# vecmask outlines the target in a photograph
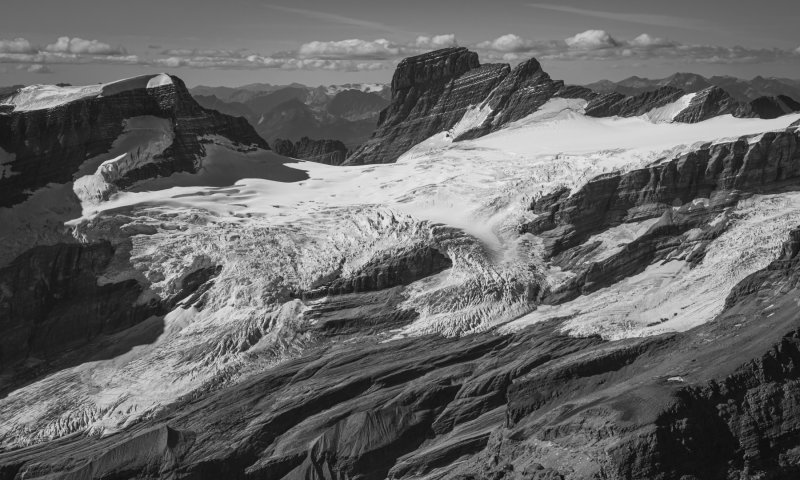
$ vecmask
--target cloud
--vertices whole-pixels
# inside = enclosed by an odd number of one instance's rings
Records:
[[[314,58],[302,58],[283,56],[266,56],[252,54],[244,56],[221,57],[217,56],[209,57],[197,56],[184,57],[176,56],[152,60],[152,65],[169,68],[177,68],[181,67],[203,69],[207,68],[216,69],[248,70],[263,69],[357,71],[377,70],[386,68],[386,63],[380,62]]]
[[[578,49],[592,50],[597,49],[610,48],[618,46],[619,42],[613,38],[604,30],[587,30],[565,39],[566,44],[570,47]]]
[[[19,54],[36,52],[38,49],[31,44],[27,39],[21,38],[16,38],[12,40],[4,40],[0,39],[0,53],[15,53]]]
[[[750,64],[797,59],[797,55],[792,51],[777,49],[752,49],[739,46],[730,47],[707,45],[690,45],[644,33],[630,40],[618,39],[603,30],[588,30],[562,40],[539,41],[527,40],[513,34],[508,34],[491,41],[480,42],[474,46],[485,59],[512,62],[533,56],[541,60],[642,60],[664,59],[689,63],[725,64],[752,63]]]
[[[649,34],[643,33],[635,38],[629,42],[631,46],[640,47],[653,47],[670,46],[674,46],[678,43],[671,41],[662,38],[650,36]]]
[[[162,55],[181,57],[241,57],[249,51],[243,49],[235,50],[213,49],[166,49],[161,52]]]
[[[379,39],[372,41],[368,41],[357,39],[350,39],[339,41],[314,41],[301,45],[297,53],[302,57],[308,57],[328,59],[351,59],[355,58],[372,59],[389,59],[398,56],[401,52],[400,46],[393,44],[385,39]]]
[[[711,27],[710,23],[694,18],[683,17],[667,15],[611,12],[592,10],[559,5],[538,3],[532,3],[527,5],[534,8],[573,14],[630,23],[695,30],[703,30]]]
[[[168,49],[161,52],[164,57],[151,60],[152,65],[169,68],[252,69],[319,70],[364,71],[391,69],[403,58],[436,49],[455,46],[457,42],[454,34],[420,35],[412,42],[400,43],[381,38],[373,40],[353,39],[330,41],[313,41],[301,45],[295,50],[278,52],[268,55],[264,55],[245,50],[234,50]]]
[[[794,50],[794,54],[795,53],[799,55],[800,55],[800,46],[798,46],[798,48]]]
[[[45,74],[49,74],[54,72],[46,65],[42,64],[33,64],[29,65],[18,65],[16,70],[23,70],[30,73]]]
[[[444,34],[442,35],[436,35],[432,37],[428,36],[418,36],[415,42],[415,46],[421,48],[425,48],[438,49],[457,46],[458,45],[454,34]]]
[[[535,47],[535,42],[528,40],[526,40],[514,34],[507,34],[497,38],[494,40],[481,42],[475,46],[478,48],[486,49],[500,52],[518,52],[529,51]]]
[[[99,55],[124,55],[127,53],[123,47],[113,47],[108,44],[95,40],[87,40],[76,37],[71,38],[66,36],[61,36],[54,44],[46,45],[45,50],[49,52],[58,53],[86,54]]]
[[[22,38],[17,38],[13,40],[0,40],[0,64],[17,64],[23,66],[20,69],[35,73],[50,73],[49,64],[140,64],[144,63],[137,55],[128,55],[125,49],[121,47],[112,47],[108,44],[95,40],[86,40],[76,37],[72,38],[65,36],[58,38],[55,42],[43,48],[33,45],[29,40]]]

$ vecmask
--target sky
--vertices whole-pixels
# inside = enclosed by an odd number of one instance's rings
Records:
[[[325,85],[358,82],[389,82],[395,67],[402,58],[438,48],[460,45],[478,52],[482,62],[516,63],[535,56],[550,75],[578,85],[604,79],[618,80],[634,75],[659,79],[676,72],[696,72],[704,75],[800,77],[800,3],[795,0],[761,0],[755,3],[724,0],[672,0],[668,2],[633,0],[572,0],[550,3],[510,0],[325,0],[133,0],[5,0],[0,22],[0,85],[48,83],[94,84],[146,73],[166,72],[180,76],[188,85],[241,85],[253,83]]]

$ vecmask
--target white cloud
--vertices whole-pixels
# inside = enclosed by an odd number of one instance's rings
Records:
[[[457,42],[454,34],[442,34],[444,35],[418,36],[413,42],[399,43],[380,38],[375,40],[352,39],[333,41],[314,41],[303,44],[296,50],[279,52],[269,55],[263,55],[244,50],[234,50],[168,49],[161,51],[162,58],[155,58],[150,61],[152,65],[170,68],[263,69],[275,68],[290,70],[300,69],[312,70],[367,71],[393,68],[402,58],[436,49],[455,46]]]
[[[572,48],[590,50],[616,47],[620,44],[604,30],[587,30],[565,39],[566,44]]]
[[[302,57],[308,57],[332,59],[349,59],[354,58],[377,59],[386,59],[394,57],[401,53],[400,47],[385,39],[378,39],[373,41],[369,41],[357,39],[350,39],[339,41],[315,41],[304,44],[300,47],[297,53]]]
[[[0,63],[35,64],[128,64],[145,64],[137,55],[84,55],[48,52],[42,51],[32,54],[24,54],[0,53]]]
[[[794,50],[794,54],[795,53],[799,55],[800,55],[800,46],[798,46],[798,48]]]
[[[37,48],[33,46],[27,39],[21,38],[18,37],[12,40],[4,40],[0,39],[0,53],[33,53],[37,51]]]
[[[17,38],[13,40],[0,40],[0,63],[7,64],[17,64],[18,70],[25,70],[34,73],[50,73],[51,71],[48,65],[55,64],[141,64],[145,63],[136,55],[128,55],[125,49],[121,47],[112,47],[105,43],[95,40],[85,40],[77,37],[73,38],[64,36],[59,38],[55,42],[43,48],[33,45],[29,40],[22,38]]]
[[[652,47],[673,46],[677,43],[658,37],[653,37],[648,34],[644,33],[635,38],[629,42],[631,46],[640,47]]]
[[[525,39],[510,33],[493,40],[481,42],[474,45],[485,60],[496,61],[513,62],[533,57],[543,60],[640,60],[665,59],[687,63],[723,64],[760,63],[798,58],[800,47],[796,51],[776,49],[751,49],[739,46],[731,47],[704,45],[689,45],[644,33],[630,40],[617,39],[604,30],[587,30],[564,40],[536,41]]]
[[[127,53],[124,48],[118,47],[113,47],[108,44],[95,40],[87,40],[76,37],[71,38],[66,36],[61,36],[54,44],[46,45],[45,50],[49,52],[58,53],[86,54],[99,55],[123,55]]]
[[[181,57],[243,57],[249,52],[244,49],[235,50],[215,49],[168,49],[161,52],[162,55]]]
[[[437,49],[457,46],[458,45],[454,34],[444,34],[442,35],[436,35],[432,37],[426,36],[418,36],[415,42],[415,46],[422,48],[428,48]]]
[[[510,33],[489,41],[482,42],[476,45],[479,48],[497,51],[498,52],[520,52],[530,50],[534,47],[535,43],[529,40],[524,39],[515,34]]]
[[[187,67],[192,68],[235,69],[249,70],[274,68],[288,70],[323,70],[356,71],[377,70],[387,68],[386,62],[376,61],[378,62],[314,58],[275,57],[252,54],[242,57],[238,56],[230,57],[204,57],[200,56],[190,57],[180,57],[176,56],[152,60],[153,65],[171,68]]]

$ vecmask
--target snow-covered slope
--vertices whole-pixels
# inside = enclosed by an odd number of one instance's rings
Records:
[[[33,85],[22,88],[16,93],[4,99],[0,105],[12,105],[16,111],[27,111],[51,108],[81,99],[103,96],[109,96],[127,91],[143,88],[154,88],[171,84],[172,80],[167,74],[160,74],[139,76],[104,84],[100,84],[85,86],[75,86]]]
[[[80,194],[82,213],[66,223],[81,241],[109,240],[119,250],[106,275],[107,280],[136,279],[148,287],[137,302],[173,297],[188,276],[202,268],[220,269],[201,305],[185,305],[136,327],[161,329],[155,342],[134,347],[124,354],[67,368],[17,390],[0,401],[0,438],[5,445],[25,444],[78,431],[111,432],[184,395],[235,381],[302,350],[312,339],[313,303],[300,300],[294,292],[310,290],[332,277],[349,275],[375,260],[429,245],[451,258],[452,268],[400,288],[400,309],[418,312],[413,322],[378,335],[383,340],[423,333],[462,335],[510,323],[506,329],[552,317],[572,316],[564,330],[577,334],[597,333],[613,338],[685,329],[708,320],[718,311],[730,284],[763,266],[796,218],[795,194],[757,197],[745,206],[700,267],[687,273],[680,261],[654,267],[613,287],[559,306],[536,310],[535,287],[565,282],[572,274],[548,264],[540,237],[520,233],[518,226],[533,219],[530,202],[565,186],[573,191],[598,175],[647,166],[721,137],[735,137],[783,129],[800,118],[797,114],[769,121],[725,116],[692,125],[654,122],[670,112],[635,118],[590,118],[582,115],[583,100],[553,99],[534,114],[480,139],[453,143],[452,132],[443,132],[414,147],[395,164],[337,167],[307,162],[291,163],[265,150],[240,148],[218,137],[208,138],[198,173],[181,173],[137,183],[134,188],[116,192],[103,186],[107,176],[158,153],[161,138],[169,137],[169,126],[144,120],[145,130],[136,134],[137,120],[128,124],[128,135],[146,135],[152,152],[123,148],[127,137],[121,138],[113,155],[85,173],[74,185]],[[598,259],[636,238],[648,226],[642,223],[594,238],[602,244]],[[692,313],[650,329],[641,311],[668,316],[689,309]],[[729,245],[752,246],[748,263],[734,262],[724,251]],[[710,273],[725,272],[723,283],[708,282]],[[16,105],[42,105],[42,97]],[[764,234],[775,241],[758,242]],[[631,299],[630,287],[641,294]]]

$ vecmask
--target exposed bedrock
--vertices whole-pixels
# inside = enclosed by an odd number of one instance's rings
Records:
[[[276,139],[273,143],[272,148],[277,154],[289,157],[331,165],[341,165],[345,161],[348,154],[348,149],[341,141],[335,140],[313,140],[307,137],[303,137],[296,142],[284,139]]]
[[[718,87],[713,86],[706,89],[699,91],[691,100],[687,108],[680,112],[674,119],[676,122],[689,123],[696,123],[720,115],[730,114],[736,117],[750,117],[755,116],[749,104],[740,103],[724,90]]]
[[[760,97],[750,102],[750,106],[752,110],[759,118],[766,119],[776,118],[783,115],[800,111],[800,102],[797,101],[785,95],[779,95],[772,97]]]
[[[723,218],[713,221],[719,212],[718,206],[688,203],[678,208],[665,210],[659,219],[642,235],[623,247],[620,251],[598,261],[589,261],[594,250],[599,247],[599,242],[585,244],[565,250],[551,259],[553,264],[565,270],[573,271],[577,274],[562,285],[552,290],[542,292],[539,299],[544,304],[558,304],[612,285],[619,281],[643,272],[649,265],[668,260],[683,260],[692,265],[700,263],[704,258],[708,245],[725,231],[727,220]]]
[[[486,110],[487,116],[466,131],[457,133],[456,141],[482,136],[533,113],[554,96],[569,98],[593,98],[596,94],[583,87],[565,86],[563,82],[552,80],[542,69],[538,61],[532,58],[512,68],[507,64],[479,64],[476,53],[460,48],[450,48],[404,59],[398,66],[392,82],[392,102],[380,115],[378,126],[371,139],[361,146],[348,160],[348,164],[387,163],[396,161],[399,156],[413,146],[435,134],[451,129],[460,121],[469,107]]]
[[[176,172],[195,171],[204,152],[203,137],[209,135],[220,135],[245,146],[268,148],[266,142],[258,136],[245,119],[232,117],[200,107],[191,96],[182,81],[176,77],[170,77],[171,83],[146,89],[146,81],[129,89],[110,90],[98,96],[82,98],[54,107],[35,110],[0,112],[0,148],[14,158],[6,167],[9,174],[0,176],[0,207],[13,205],[24,201],[30,193],[50,183],[66,183],[72,181],[79,168],[85,161],[109,151],[113,143],[123,131],[125,119],[140,116],[153,116],[170,120],[174,129],[174,140],[155,162],[148,163],[130,172],[118,182],[121,188],[142,179],[169,175]]]
[[[669,85],[628,96],[616,92],[600,94],[585,87],[565,85],[562,81],[551,79],[534,57],[512,68],[505,64],[479,64],[475,53],[459,47],[440,50],[405,59],[398,65],[393,78],[391,104],[381,112],[377,128],[371,137],[346,160],[347,164],[391,163],[415,145],[436,134],[450,130],[463,119],[467,122],[451,133],[454,141],[478,138],[535,112],[552,98],[579,98],[587,100],[586,115],[596,117],[622,116],[631,117],[642,115],[657,108],[668,106],[686,95],[685,91]],[[711,86],[695,93],[686,106],[669,121],[695,123],[717,116],[729,114],[738,117],[772,118],[800,110],[798,103],[787,97],[763,97],[748,103],[738,101],[720,87]]]
[[[190,295],[202,293],[203,288],[220,271],[216,266],[191,272],[183,279],[180,290],[171,298],[161,301],[146,295],[144,286],[134,278],[116,279],[105,276],[115,258],[115,247],[106,241],[89,244],[61,244],[33,247],[0,270],[0,331],[4,332],[0,339],[0,370],[5,375],[0,384],[0,393],[17,383],[70,363],[91,357],[102,345],[90,345],[94,340],[136,326],[154,315],[163,315],[181,301],[189,297],[188,304],[197,301]],[[140,341],[153,341],[147,334]]]
[[[422,246],[418,248],[409,249],[405,251],[388,253],[379,258],[373,259],[351,274],[346,276],[341,276],[327,283],[320,285],[309,291],[302,292],[298,295],[304,299],[312,299],[330,295],[338,295],[381,290],[397,286],[407,285],[415,281],[440,272],[452,266],[451,259],[432,246]]]
[[[655,108],[661,107],[677,100],[684,95],[683,91],[671,86],[665,86],[654,90],[631,96],[626,96],[615,92],[602,95],[590,100],[585,109],[585,115],[596,117],[605,117],[616,116],[629,117],[641,115]]]
[[[757,139],[742,138],[733,142],[708,145],[669,161],[665,161],[654,166],[621,174],[615,173],[596,178],[571,195],[565,188],[532,203],[531,210],[539,215],[531,222],[521,226],[522,231],[538,234],[544,238],[547,251],[551,257],[586,241],[591,234],[622,223],[661,216],[668,209],[683,205],[697,198],[709,199],[709,213],[718,212],[738,200],[742,193],[754,192],[791,183],[800,175],[800,135],[796,130],[788,129],[784,131],[767,133]]]
[[[392,94],[391,104],[381,112],[377,128],[370,139],[355,151],[348,160],[347,164],[390,163],[396,161],[401,154],[428,137],[451,128],[460,120],[467,108],[482,101],[510,70],[509,65],[480,65],[477,54],[462,47],[444,49],[405,59],[398,65],[391,84]]]
[[[565,86],[563,81],[551,79],[547,73],[543,71],[540,64],[534,57],[519,64],[502,79],[497,86],[479,107],[483,109],[490,108],[490,113],[481,124],[457,136],[455,140],[463,140],[480,137],[497,130],[536,111],[549,100],[554,97],[591,99],[596,95],[592,91],[583,87],[573,86]]]

